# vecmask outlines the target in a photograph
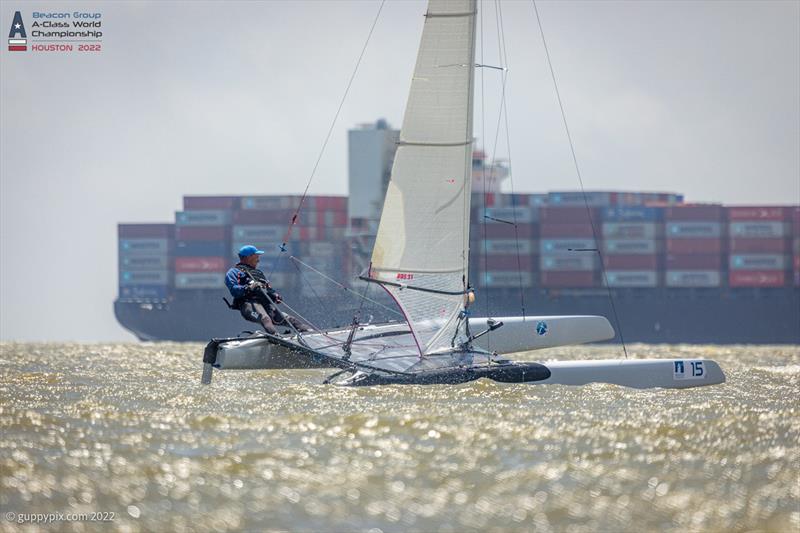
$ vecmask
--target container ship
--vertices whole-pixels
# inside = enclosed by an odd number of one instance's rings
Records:
[[[616,341],[658,343],[717,343],[800,344],[800,206],[731,206],[685,203],[681,195],[672,193],[559,191],[539,194],[475,194],[473,199],[470,256],[471,283],[478,293],[474,314],[494,316],[592,314],[606,315],[618,331]],[[243,244],[253,244],[266,251],[261,266],[289,306],[320,328],[344,325],[359,307],[376,321],[395,320],[389,300],[356,279],[368,264],[376,228],[373,220],[354,211],[353,199],[342,196],[307,196],[301,205],[301,196],[186,196],[173,221],[162,224],[119,224],[119,295],[114,305],[117,321],[141,340],[202,341],[256,328],[225,305],[224,273],[236,262],[236,253]]]

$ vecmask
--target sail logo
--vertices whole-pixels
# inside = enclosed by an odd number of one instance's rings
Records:
[[[14,15],[8,39],[8,51],[27,51],[27,36],[23,20],[20,11],[16,11]]]
[[[547,334],[548,330],[548,328],[547,323],[543,321],[539,321],[536,326],[536,331],[539,336],[543,336]]]

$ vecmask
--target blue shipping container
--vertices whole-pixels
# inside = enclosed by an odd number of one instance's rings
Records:
[[[125,299],[141,299],[162,300],[167,298],[169,294],[169,287],[165,285],[131,285],[127,286],[119,287],[119,297]]]
[[[631,206],[633,207],[608,207],[603,209],[602,214],[602,220],[613,222],[640,221],[649,222],[662,220],[663,216],[663,209],[654,207]]]
[[[230,243],[227,241],[176,241],[174,255],[177,257],[207,257],[220,256],[222,257],[233,256],[230,252]]]

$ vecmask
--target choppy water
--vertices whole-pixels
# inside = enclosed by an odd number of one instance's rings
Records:
[[[604,384],[581,387],[500,384],[484,380],[457,386],[402,386],[348,389],[320,385],[326,370],[217,372],[212,386],[199,386],[202,346],[193,344],[144,344],[102,345],[5,343],[0,348],[0,531],[18,530],[31,513],[115,513],[110,523],[56,521],[44,528],[56,530],[89,530],[109,527],[128,531],[237,530],[364,530],[403,531],[524,530],[549,531],[800,531],[800,347],[632,346],[633,357],[714,357],[729,375],[726,385],[682,391],[638,391]],[[617,357],[617,347],[579,347],[527,355],[561,359]]]

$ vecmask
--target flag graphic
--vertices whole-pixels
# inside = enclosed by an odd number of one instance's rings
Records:
[[[8,51],[27,51],[27,36],[20,11],[16,11],[13,18],[8,40]]]

